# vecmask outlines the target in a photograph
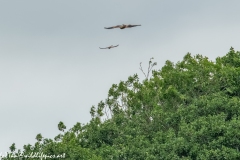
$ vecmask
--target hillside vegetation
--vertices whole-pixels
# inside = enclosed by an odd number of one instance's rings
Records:
[[[154,70],[151,77],[142,81],[139,80],[138,75],[130,76],[127,81],[122,81],[118,84],[113,84],[109,91],[106,100],[100,102],[97,106],[93,106],[90,111],[92,118],[88,124],[77,123],[67,131],[63,121],[59,123],[58,127],[61,132],[53,139],[42,138],[41,134],[36,135],[36,143],[31,145],[25,145],[21,152],[27,153],[36,152],[42,152],[48,155],[57,155],[65,153],[66,159],[73,160],[158,160],[198,159],[201,160],[214,159],[218,160],[223,159],[234,160],[240,159],[240,65],[240,53],[231,48],[229,52],[223,57],[219,57],[213,62],[206,57],[199,55],[193,56],[189,53],[184,56],[183,60],[175,64],[169,61],[159,70]],[[11,151],[16,153],[15,144],[10,147]]]

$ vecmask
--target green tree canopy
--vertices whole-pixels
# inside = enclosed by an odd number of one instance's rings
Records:
[[[189,159],[200,159],[204,160],[209,159],[240,159],[240,122],[239,118],[240,112],[240,53],[231,48],[225,56],[216,58],[214,62],[201,55],[192,56],[189,52],[184,56],[183,60],[176,63],[166,61],[165,65],[159,70],[152,71],[152,76],[148,79],[149,74],[145,74],[147,79],[140,81],[137,74],[130,76],[126,81],[122,81],[118,84],[113,84],[109,91],[106,100],[100,102],[97,106],[93,106],[90,111],[92,118],[88,124],[77,123],[67,131],[59,134],[53,139],[42,138],[41,134],[36,137],[37,141],[34,145],[24,145],[24,153],[37,152],[42,152],[46,154],[61,154],[65,153],[67,159],[105,159],[109,159],[157,160],[162,159],[166,160]],[[60,132],[67,128],[61,121],[58,125]],[[150,59],[149,64],[150,68],[156,64]]]

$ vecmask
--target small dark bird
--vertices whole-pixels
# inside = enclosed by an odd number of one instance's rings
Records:
[[[102,48],[98,47],[101,49],[110,49],[116,47],[120,46],[119,45],[113,46],[112,44],[111,46],[104,48]]]
[[[122,29],[135,27],[138,26],[142,26],[140,25],[135,25],[127,24],[129,25],[121,24],[123,25],[119,25],[110,27],[105,27],[105,29],[111,29],[118,28]]]

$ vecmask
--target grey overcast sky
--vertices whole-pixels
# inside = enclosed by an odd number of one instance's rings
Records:
[[[201,54],[208,57],[212,60],[227,53],[232,45],[236,50],[240,50],[240,0],[203,0],[199,1],[187,0],[130,0],[123,0],[119,1],[107,0],[96,1],[85,0],[0,0],[0,127],[0,153],[9,151],[9,146],[15,141],[16,147],[21,149],[24,144],[34,144],[36,135],[40,133],[47,138],[53,138],[59,133],[57,125],[62,120],[68,129],[78,122],[87,123],[90,119],[89,111],[91,106],[106,98],[108,91],[112,84],[117,83],[136,73],[143,79],[143,76],[139,69],[139,63],[143,61],[143,67],[147,68],[148,59],[152,57],[159,64],[154,69],[160,69],[167,59],[174,62],[181,61],[183,57],[188,51],[194,55]],[[139,24],[143,26],[122,30],[118,29],[108,30],[103,28],[120,24]],[[98,48],[119,44],[119,47],[109,50],[102,50]]]

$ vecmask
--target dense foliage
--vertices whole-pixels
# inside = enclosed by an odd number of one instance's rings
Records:
[[[24,145],[23,153],[42,152],[48,155],[54,154],[56,155],[66,153],[66,159],[79,160],[106,160],[110,159],[117,160],[131,159],[136,160],[156,160],[199,159],[203,160],[210,159],[240,159],[240,84],[240,53],[231,48],[229,52],[224,57],[219,57],[213,62],[200,55],[193,56],[189,53],[184,56],[183,60],[175,64],[167,60],[161,70],[154,70],[150,78],[140,81],[137,75],[130,76],[127,81],[122,81],[118,84],[113,84],[109,91],[108,96],[105,101],[101,101],[97,107],[93,106],[90,112],[92,119],[88,124],[84,125],[78,123],[68,130],[64,132],[65,126],[61,121],[58,126],[61,133],[53,139],[47,139],[38,134],[36,138],[37,142],[33,145]],[[13,153],[15,149],[15,143],[10,148]]]

